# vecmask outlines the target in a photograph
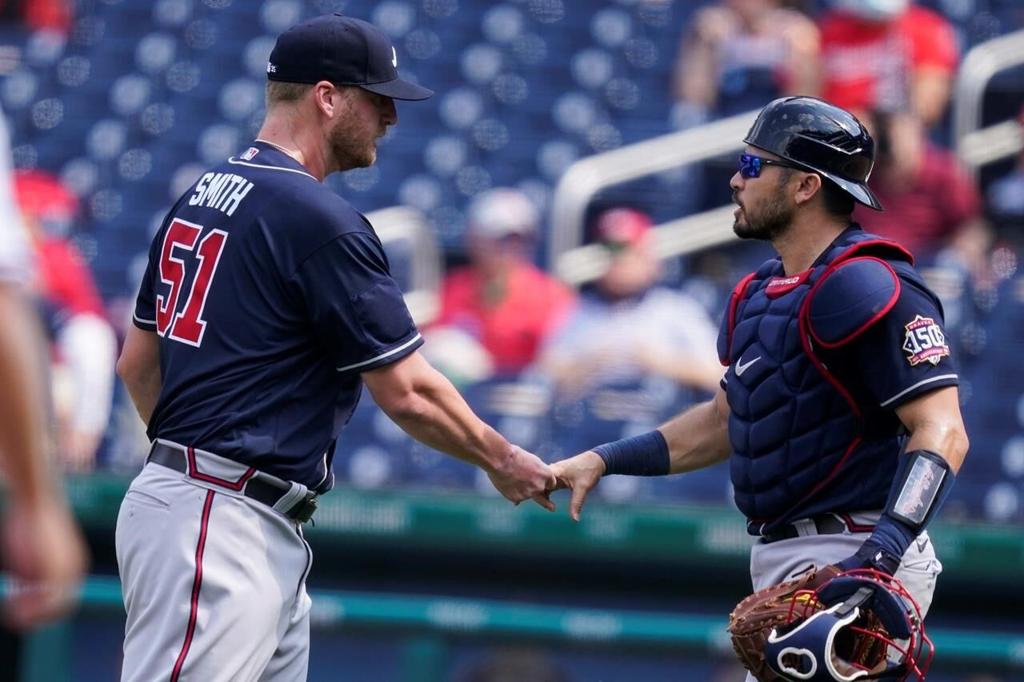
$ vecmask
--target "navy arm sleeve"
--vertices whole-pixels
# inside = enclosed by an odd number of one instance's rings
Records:
[[[307,307],[314,332],[324,346],[339,372],[362,372],[392,363],[415,351],[423,342],[407,308],[400,289],[390,274],[386,257],[378,240],[369,232],[350,232],[341,235],[316,250],[300,266],[292,279]]]
[[[941,387],[959,384],[957,371],[945,333],[941,307],[932,294],[914,282],[901,277],[899,298],[890,312],[849,345],[847,356],[859,370],[858,374],[863,387],[880,408],[891,410],[918,396]]]

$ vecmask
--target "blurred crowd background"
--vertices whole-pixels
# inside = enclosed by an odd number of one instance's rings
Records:
[[[247,145],[262,119],[266,60],[276,34],[304,17],[341,10],[372,20],[394,37],[402,70],[439,93],[424,107],[399,109],[401,121],[383,142],[376,166],[333,176],[327,182],[364,213],[399,205],[423,214],[441,277],[426,282],[428,304],[413,309],[428,338],[427,353],[511,439],[554,460],[598,442],[645,430],[707,393],[720,376],[713,348],[723,302],[734,283],[770,253],[757,245],[733,244],[661,261],[653,246],[653,225],[728,203],[733,154],[603,190],[588,207],[584,238],[609,252],[608,271],[576,290],[556,279],[549,252],[551,195],[566,168],[581,158],[762,106],[777,95],[818,94],[859,113],[878,138],[879,158],[870,183],[887,210],[857,212],[865,227],[905,243],[943,297],[949,330],[964,376],[962,392],[973,448],[948,513],[997,521],[1024,522],[1024,346],[1024,284],[1019,267],[1024,219],[1024,162],[1011,157],[970,169],[953,152],[950,100],[962,56],[975,44],[1024,28],[1024,6],[1011,0],[834,0],[830,2],[621,0],[608,2],[408,0],[374,2],[195,0],[39,0],[3,3],[0,98],[12,132],[17,196],[39,253],[39,307],[52,334],[61,451],[70,470],[137,469],[147,448],[136,415],[113,377],[113,358],[128,323],[151,237],[172,201],[206,168]],[[366,401],[343,438],[336,466],[339,478],[358,486],[491,487],[470,468],[416,445]],[[718,471],[670,480],[625,479],[600,490],[614,500],[729,501],[727,476]],[[1024,113],[1024,68],[998,73],[983,101],[984,122],[1015,120]],[[389,241],[397,277],[411,287],[418,251]]]
[[[559,224],[553,205],[561,178],[582,159],[756,110],[780,94],[814,94],[857,112],[877,137],[878,159],[870,184],[887,210],[855,214],[867,228],[905,243],[944,302],[948,335],[961,368],[961,393],[972,449],[943,518],[1024,524],[1024,186],[1024,4],[1017,0],[384,0],[23,0],[0,2],[0,101],[11,132],[16,195],[38,255],[37,300],[51,339],[59,453],[68,472],[131,474],[140,467],[148,446],[136,413],[113,375],[113,362],[130,317],[149,242],[172,201],[207,167],[245,147],[262,121],[266,60],[277,34],[307,16],[337,10],[370,20],[394,38],[401,71],[438,92],[425,105],[398,109],[400,123],[383,139],[376,166],[331,176],[326,182],[361,211],[381,216],[381,235],[427,342],[424,352],[462,389],[475,409],[513,441],[553,461],[604,441],[647,430],[710,392],[721,375],[713,345],[724,302],[734,283],[772,253],[764,245],[733,242],[730,221],[722,221],[714,246],[667,257],[658,244],[662,225],[728,204],[735,154],[716,156],[602,189],[588,201],[581,225]],[[343,436],[334,465],[340,485],[365,490],[490,491],[490,485],[471,468],[414,443],[365,398]],[[618,477],[604,481],[599,495],[615,504],[731,505],[727,471],[721,467],[664,480]],[[975,126],[996,131],[967,145],[955,126],[963,59],[974,47],[1015,36],[1020,59],[981,84]],[[560,277],[553,244],[572,231],[596,265],[586,277]],[[555,680],[534,671],[501,678],[466,671],[463,680]],[[392,230],[383,210],[404,207]]]

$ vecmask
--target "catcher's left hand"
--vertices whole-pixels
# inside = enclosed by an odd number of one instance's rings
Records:
[[[830,565],[806,574],[798,579],[765,588],[750,595],[741,601],[730,614],[728,628],[736,654],[743,664],[759,682],[776,682],[784,679],[768,667],[765,658],[765,646],[772,630],[788,621],[794,595],[800,591],[813,591],[841,573],[838,567]]]

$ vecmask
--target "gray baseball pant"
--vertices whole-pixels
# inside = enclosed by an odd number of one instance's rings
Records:
[[[158,464],[148,463],[132,483],[121,506],[116,527],[116,551],[127,617],[121,682],[299,682],[307,679],[310,599],[304,586],[312,558],[299,524],[266,505],[218,485],[197,480]],[[197,460],[198,469],[228,480],[238,480],[247,468],[217,456],[203,455]]]

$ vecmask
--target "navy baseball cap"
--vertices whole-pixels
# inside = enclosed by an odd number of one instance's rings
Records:
[[[365,21],[335,13],[314,18],[293,26],[279,36],[269,58],[267,74],[268,80],[312,84],[325,79],[336,85],[351,85],[398,100],[422,100],[434,95],[432,90],[402,79],[397,72],[397,53],[389,38],[377,27]]]

